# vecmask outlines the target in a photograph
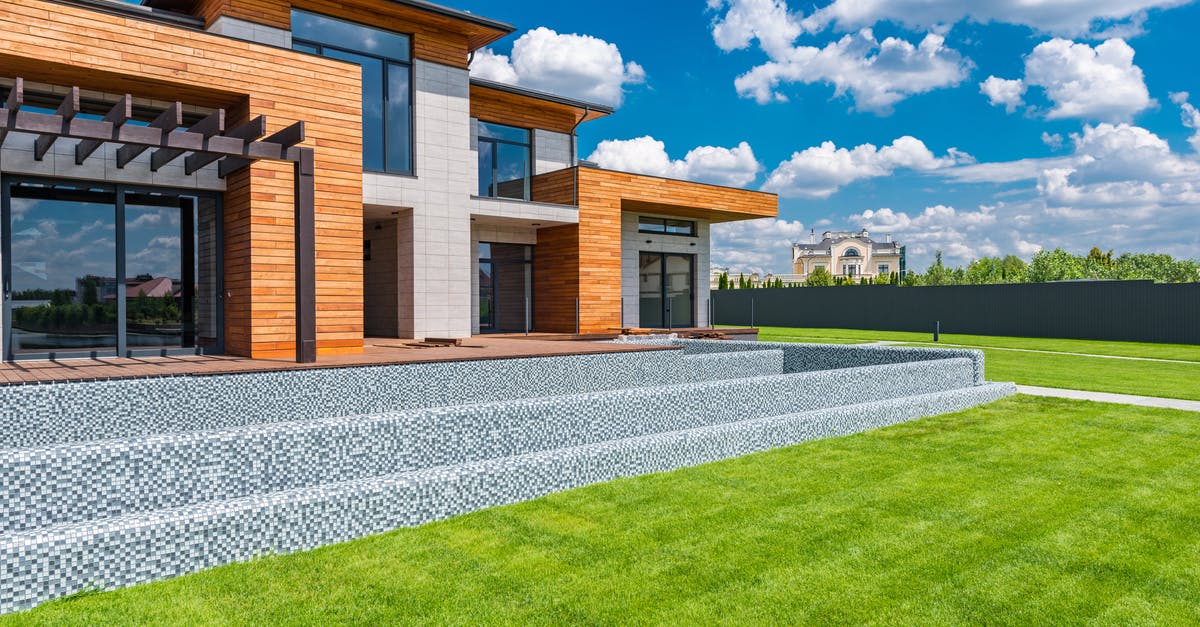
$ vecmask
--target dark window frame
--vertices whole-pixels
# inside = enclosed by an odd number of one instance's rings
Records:
[[[527,152],[526,171],[523,180],[523,197],[519,199],[495,194],[480,194],[479,197],[531,201],[531,182],[533,177],[534,141],[534,129],[475,119],[477,140],[476,151],[477,156],[482,152],[481,146],[484,142],[495,145],[503,144],[525,148]],[[524,131],[527,135],[527,142],[523,143],[507,139],[485,136],[479,132],[480,124]],[[491,188],[496,186],[496,174],[498,170],[498,150],[493,147],[492,154]]]
[[[479,313],[477,308],[474,314],[480,327],[480,334],[517,332],[498,328],[497,304],[494,297],[497,290],[497,266],[512,266],[523,265],[527,272],[529,293],[528,302],[528,309],[526,313],[529,328],[526,332],[533,331],[534,283],[534,264],[535,246],[528,244],[515,244],[502,242],[478,241],[476,247],[477,263],[481,266],[485,264],[490,266],[491,293],[493,297],[489,305],[491,320],[490,325],[486,329],[479,318]],[[524,246],[524,259],[520,260],[492,257],[491,247],[498,244],[508,246]],[[483,256],[482,246],[489,246],[487,256]],[[476,288],[476,295],[480,291]]]
[[[685,220],[674,218],[667,218],[651,216],[639,216],[638,221],[638,232],[641,233],[682,237],[690,237],[694,238],[699,237],[697,221],[691,220]],[[671,226],[687,226],[688,232],[683,233],[670,231]],[[662,229],[650,228],[644,228],[648,224],[655,224],[660,222]]]
[[[415,122],[415,93],[416,89],[413,58],[414,48],[414,34],[392,31],[315,12],[292,8],[290,15],[301,13],[346,23],[363,29],[382,31],[404,36],[408,38],[409,52],[409,60],[402,60],[306,39],[299,37],[292,37],[292,50],[325,58],[324,50],[331,49],[344,53],[376,59],[381,62],[383,101],[382,113],[385,132],[383,136],[383,169],[369,168],[364,161],[363,170],[369,172],[407,176],[416,176]],[[386,130],[389,125],[388,107],[389,97],[389,65],[399,66],[407,68],[409,88],[408,93],[408,150],[410,166],[407,170],[398,168],[389,169],[388,165],[389,144]],[[317,51],[296,50],[296,44],[313,48]]]

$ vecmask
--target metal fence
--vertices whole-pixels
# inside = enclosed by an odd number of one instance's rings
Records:
[[[1029,284],[916,287],[899,287],[890,285],[724,290],[712,291],[714,318],[716,324],[931,332],[939,321],[942,333],[1200,344],[1200,283],[1156,284],[1150,281],[1091,281]]]

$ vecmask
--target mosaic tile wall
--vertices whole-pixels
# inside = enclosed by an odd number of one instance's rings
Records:
[[[747,342],[712,340],[689,340],[663,337],[627,336],[618,341],[625,343],[682,346],[688,355],[737,352],[741,351],[770,349],[781,350],[784,354],[784,371],[788,373],[862,366],[955,358],[970,358],[975,366],[975,382],[984,383],[984,359],[982,351],[966,349],[947,349],[914,347],[777,342]]]
[[[1012,384],[990,384],[928,394],[716,425],[453,466],[326,485],[110,519],[79,525],[65,525],[0,536],[0,613],[31,607],[39,602],[91,587],[109,589],[159,579],[270,553],[291,552],[435,520],[491,506],[520,501],[572,487],[719,460],[814,439],[850,433],[968,407],[1015,393]]]
[[[201,430],[288,420],[300,420],[452,405],[776,374],[782,372],[782,354],[768,352],[715,358],[711,355],[690,355],[683,359],[677,351],[649,351],[557,357],[416,364],[206,376],[192,376],[33,385],[0,386],[0,449]]]
[[[309,548],[617,477],[671,469],[968,407],[1013,393],[1012,385],[982,384],[982,362],[970,351],[891,350],[686,340],[681,350],[567,357],[136,380],[0,388],[0,580],[0,614],[94,586],[107,589],[167,577],[263,554]],[[833,370],[811,366],[831,364],[839,352],[852,367]]]
[[[717,381],[408,411],[370,416],[343,417],[15,450],[0,459],[0,533],[282,490],[495,458],[711,425],[732,420],[774,416],[828,407],[971,387],[971,361],[956,359]]]

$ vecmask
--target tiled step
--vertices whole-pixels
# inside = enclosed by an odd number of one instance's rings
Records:
[[[269,553],[284,553],[324,545],[598,482],[714,461],[818,438],[849,433],[964,408],[1012,394],[1016,389],[1010,384],[985,384],[806,412],[737,421],[500,458],[250,496],[0,535],[0,614],[92,587],[109,589],[160,579]]]
[[[0,456],[0,533],[181,506],[570,447],[871,401],[972,387],[971,360],[954,359],[683,384],[397,412],[375,415],[290,422],[9,451]],[[764,360],[778,353],[742,353]]]
[[[759,350],[746,346],[752,352],[686,356],[676,349],[538,358],[484,360],[322,369],[223,375],[191,376],[32,385],[0,386],[0,449],[44,446],[109,439],[226,428],[238,426],[541,397],[784,373],[782,353],[777,350]]]

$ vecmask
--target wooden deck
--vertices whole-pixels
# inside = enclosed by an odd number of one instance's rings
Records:
[[[381,338],[367,338],[363,354],[323,356],[314,364],[299,364],[285,359],[254,359],[231,356],[191,356],[46,360],[0,363],[0,385],[26,384],[190,375],[208,375],[317,368],[334,368],[377,365],[555,356],[653,350],[674,350],[675,347],[618,344],[598,341],[594,339],[565,341],[558,337],[546,335],[539,337],[523,337],[476,336],[463,341],[461,346],[418,348],[412,340]]]

